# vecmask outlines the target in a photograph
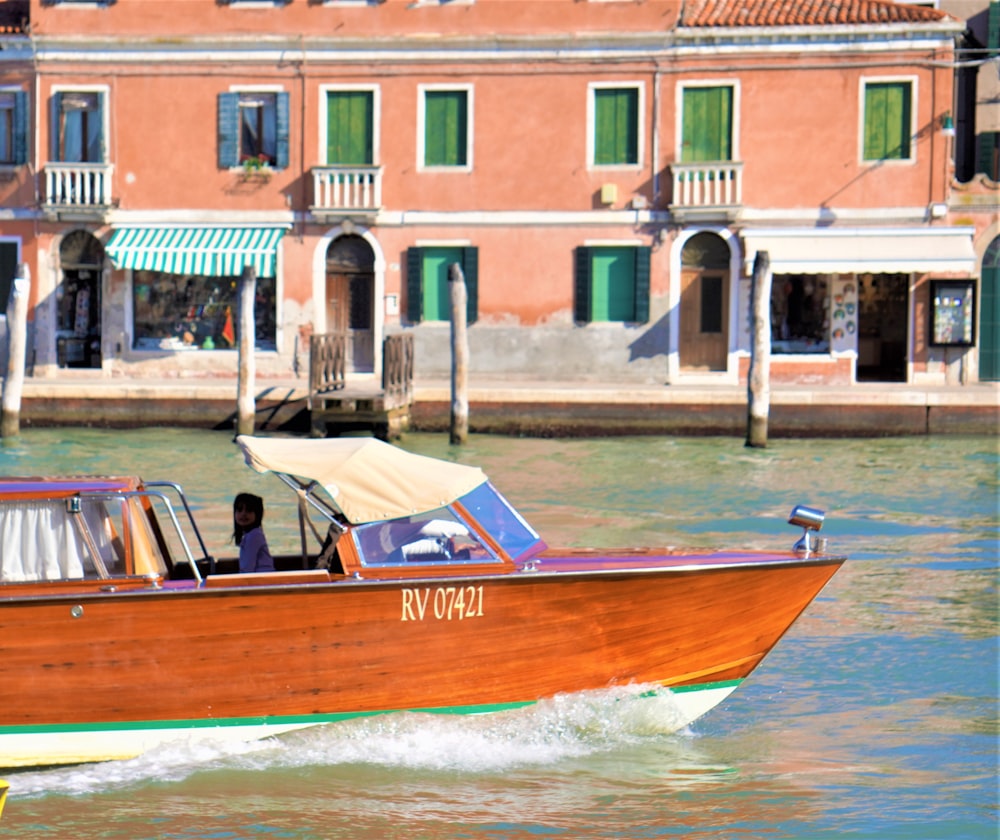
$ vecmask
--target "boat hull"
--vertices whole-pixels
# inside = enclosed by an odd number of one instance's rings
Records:
[[[242,741],[347,718],[404,710],[471,713],[520,707],[557,694],[636,684],[668,687],[678,699],[678,727],[692,721],[723,700],[760,662],[841,565],[842,558],[744,555],[659,566],[652,559],[625,570],[595,562],[593,569],[460,578],[381,581],[345,580],[322,584],[228,587],[169,584],[163,589],[40,595],[0,601],[0,766],[59,764],[132,757],[165,742],[194,737]]]

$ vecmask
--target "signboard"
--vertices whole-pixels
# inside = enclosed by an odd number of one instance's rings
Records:
[[[975,279],[964,279],[962,280],[939,280],[931,281],[931,337],[930,344],[934,346],[972,346],[975,340]]]

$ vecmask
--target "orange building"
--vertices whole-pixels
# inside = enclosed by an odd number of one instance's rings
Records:
[[[349,331],[349,370],[379,375],[384,336],[406,330],[415,336],[417,377],[446,375],[450,368],[448,266],[459,263],[467,283],[471,375],[654,382],[739,382],[750,358],[750,288],[755,256],[766,251],[771,265],[772,378],[788,382],[976,381],[982,357],[997,358],[998,331],[977,328],[986,238],[1000,235],[993,222],[952,213],[955,66],[965,23],[936,9],[884,0],[688,0],[0,0],[0,227],[0,292],[5,298],[17,263],[28,265],[31,281],[30,374],[47,377],[68,368],[111,377],[234,376],[238,277],[247,265],[256,270],[256,369],[268,376],[306,371],[310,334]]]

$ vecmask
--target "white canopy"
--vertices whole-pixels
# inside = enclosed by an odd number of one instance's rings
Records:
[[[374,438],[357,437],[318,439],[270,438],[241,435],[235,440],[243,451],[247,464],[256,471],[281,473],[317,482],[324,487],[350,522],[357,523],[390,519],[433,510],[449,504],[485,482],[487,478],[481,469],[414,454]]]

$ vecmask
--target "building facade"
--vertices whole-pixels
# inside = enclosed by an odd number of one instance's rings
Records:
[[[772,379],[794,382],[972,382],[1000,337],[978,323],[997,225],[985,202],[955,211],[955,84],[967,24],[946,12],[921,5],[863,0],[838,4],[749,0],[167,0],[0,0],[0,278],[4,300],[17,264],[31,270],[30,374],[134,377],[236,375],[237,280],[248,265],[255,271],[256,370],[268,376],[305,372],[311,334],[346,331],[351,372],[378,376],[385,335],[406,330],[415,336],[417,377],[446,376],[450,368],[448,267],[461,265],[467,291],[472,376],[680,383],[741,381],[750,362],[750,282],[757,254],[767,253],[771,270]],[[978,189],[995,196],[995,171]]]

